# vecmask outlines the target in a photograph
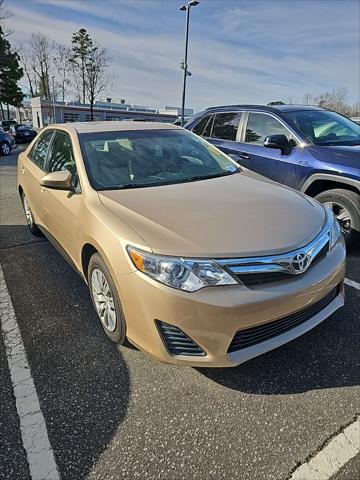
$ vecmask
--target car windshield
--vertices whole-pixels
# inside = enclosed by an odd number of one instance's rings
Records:
[[[237,173],[241,170],[233,161],[214,147],[190,132],[172,129],[166,130],[148,130],[118,131],[79,134],[80,143],[89,179],[93,187],[97,190],[124,189],[128,188],[145,187],[201,180]]]
[[[329,146],[342,145],[360,145],[360,126],[354,122],[334,112],[323,110],[305,110],[301,111],[287,112],[286,115],[305,136],[308,140],[317,145]]]

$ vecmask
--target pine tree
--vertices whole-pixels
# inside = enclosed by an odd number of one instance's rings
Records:
[[[80,75],[81,81],[82,103],[86,103],[86,66],[87,60],[91,54],[96,48],[93,46],[93,42],[90,36],[84,28],[82,28],[77,32],[72,35],[72,53],[70,58],[70,62],[73,63]]]
[[[9,116],[9,105],[17,107],[21,105],[24,96],[21,90],[16,83],[23,77],[23,71],[19,64],[19,57],[17,53],[12,51],[10,43],[6,38],[1,27],[0,28],[0,102],[2,115],[4,119],[3,103],[7,105],[8,118]]]

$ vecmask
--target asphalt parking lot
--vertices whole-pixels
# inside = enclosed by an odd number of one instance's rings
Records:
[[[0,158],[0,194],[1,198],[0,239],[0,262],[11,298],[49,438],[61,479],[157,479],[176,480],[182,478],[202,480],[238,479],[245,480],[287,480],[297,465],[316,453],[331,437],[353,421],[360,412],[360,363],[359,312],[360,290],[346,285],[346,306],[315,329],[287,345],[233,369],[198,369],[160,364],[130,346],[117,348],[108,341],[96,318],[86,286],[46,239],[33,237],[28,233],[16,188],[16,161],[20,146],[12,156]],[[20,434],[19,423],[3,339],[0,334],[0,479],[30,479],[27,460]],[[332,478],[339,480],[357,480],[360,468],[359,454]],[[354,254],[348,257],[347,278],[359,283],[360,257]]]

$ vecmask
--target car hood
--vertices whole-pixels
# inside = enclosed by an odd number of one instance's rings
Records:
[[[356,168],[360,168],[360,145],[354,146],[311,146],[310,148],[312,156],[318,160],[324,162]]]
[[[153,187],[106,191],[99,192],[99,197],[104,206],[120,219],[129,225],[155,253],[193,257],[229,257],[259,255],[287,252],[307,244],[319,233],[325,221],[325,210],[319,203],[293,190],[270,181],[251,172],[247,171],[239,174],[194,182]]]

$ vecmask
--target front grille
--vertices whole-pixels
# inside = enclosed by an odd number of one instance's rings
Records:
[[[329,250],[329,242],[327,242],[324,246],[317,254],[314,258],[310,266],[310,267],[314,265],[324,258]]]
[[[281,319],[268,323],[247,329],[241,330],[236,333],[228,349],[228,353],[244,349],[265,341],[282,334],[302,324],[317,314],[333,301],[336,298],[340,291],[340,285],[331,291],[324,297],[320,300],[305,308]]]
[[[296,276],[295,276],[289,272],[280,271],[282,272],[269,272],[249,273],[251,274],[243,273],[237,274],[236,276],[245,286],[261,285],[269,283],[292,279],[296,279]],[[327,242],[321,250],[317,254],[313,259],[308,269],[304,273],[326,256],[329,248],[329,243]]]
[[[168,352],[172,355],[202,356],[205,356],[206,354],[194,341],[181,330],[174,326],[164,322],[156,320],[156,324],[158,328],[160,334]]]

